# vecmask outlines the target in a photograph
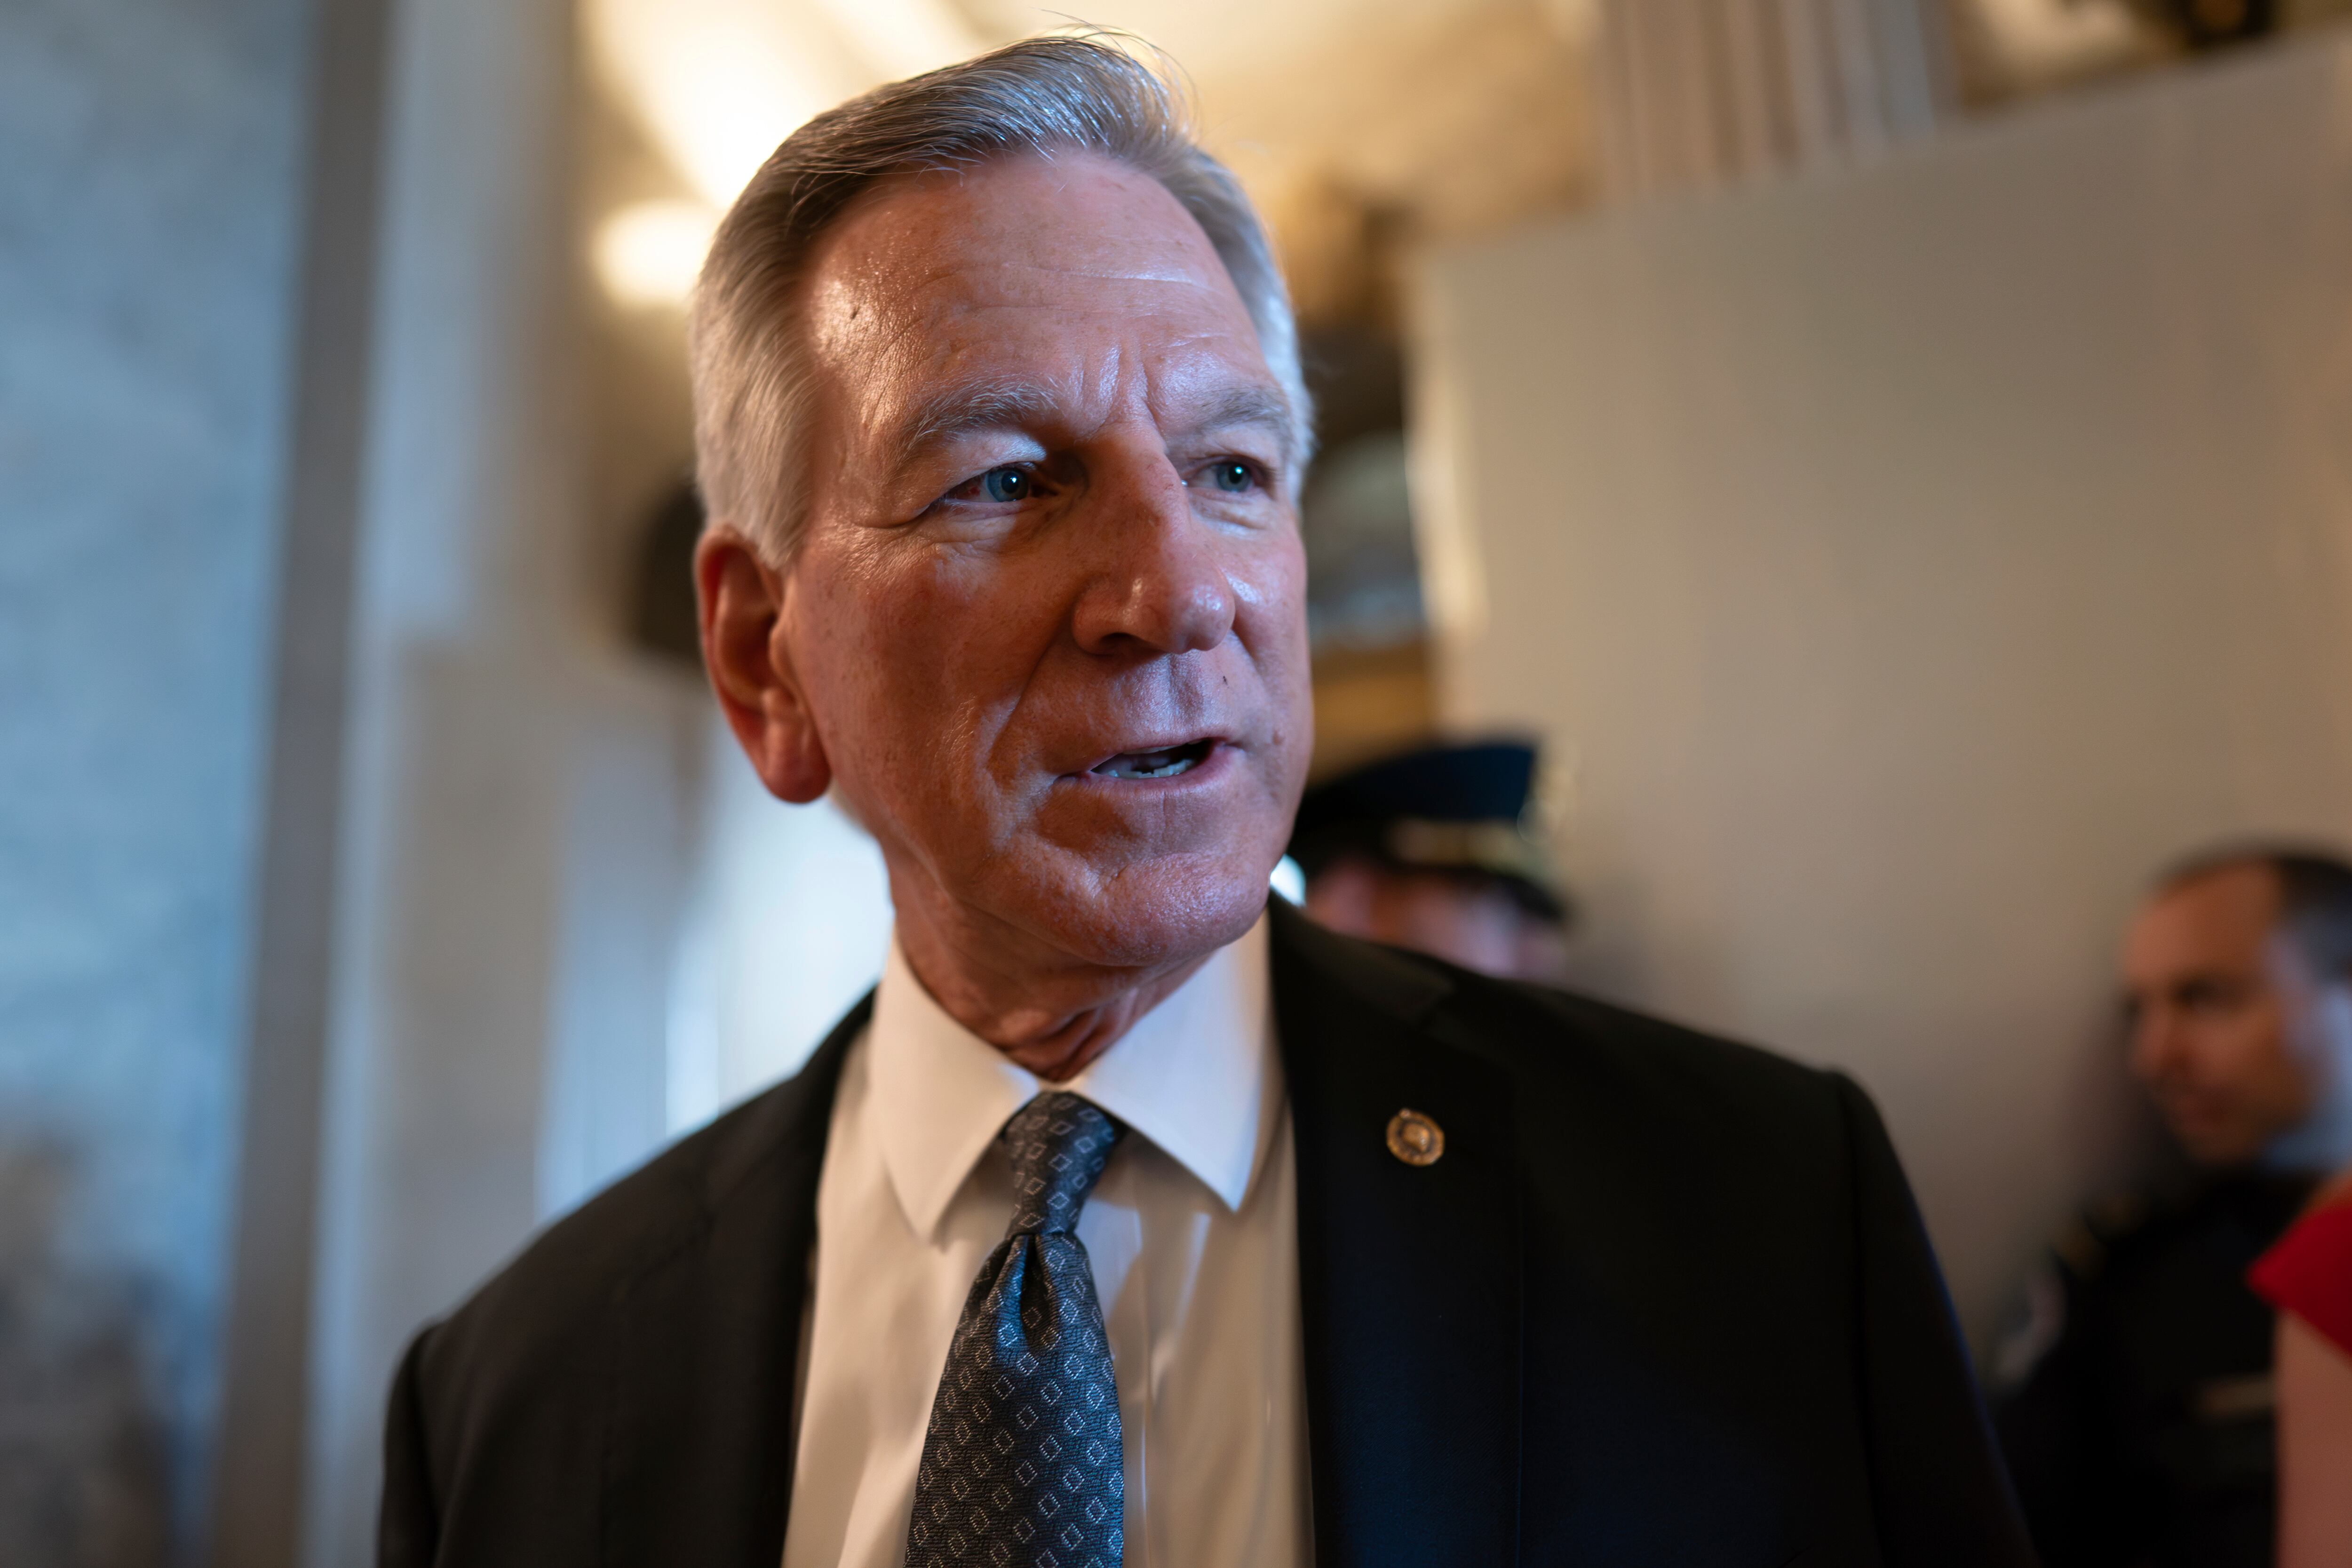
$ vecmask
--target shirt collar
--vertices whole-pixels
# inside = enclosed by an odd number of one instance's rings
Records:
[[[1280,1079],[1273,1050],[1266,920],[1264,916],[1244,937],[1219,951],[1076,1079],[1061,1087],[1085,1097],[1177,1161],[1233,1211],[1243,1205],[1268,1141]],[[1041,1081],[961,1026],[933,999],[910,969],[894,934],[877,990],[866,1046],[875,1091],[869,1105],[883,1158],[901,1208],[918,1235],[932,1237],[953,1197],[1009,1118],[1040,1090]]]

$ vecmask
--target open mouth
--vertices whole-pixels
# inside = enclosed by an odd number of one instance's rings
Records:
[[[1187,773],[1207,759],[1216,742],[1206,738],[1177,746],[1148,751],[1120,752],[1089,770],[1097,776],[1118,779],[1165,779]]]

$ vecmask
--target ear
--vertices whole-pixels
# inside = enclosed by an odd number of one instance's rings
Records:
[[[723,524],[708,531],[698,543],[694,562],[701,644],[706,669],[728,721],[768,790],[784,801],[803,805],[824,794],[832,774],[805,694],[794,670],[784,628],[789,574],[769,564],[751,541]]]

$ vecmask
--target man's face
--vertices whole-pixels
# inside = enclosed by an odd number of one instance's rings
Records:
[[[788,574],[780,630],[832,776],[883,847],[901,907],[912,896],[1108,965],[1161,963],[1230,941],[1256,918],[1294,811],[1311,741],[1302,558],[1288,455],[1288,407],[1231,280],[1200,228],[1155,180],[1099,158],[1011,160],[951,177],[910,178],[869,195],[832,228],[814,257],[803,305],[814,363],[808,531]]]
[[[1541,983],[1558,983],[1566,960],[1560,926],[1532,916],[1498,881],[1437,871],[1405,871],[1381,865],[1362,855],[1349,854],[1323,868],[1307,884],[1307,911],[1318,921],[1343,933],[1428,953],[1480,973]]]
[[[2263,865],[2225,868],[2166,889],[2143,907],[2128,933],[2123,961],[2132,1069],[2151,1091],[2174,1135],[2192,1159],[2205,1165],[2232,1165],[2255,1160],[2276,1137],[2304,1121],[2314,1106],[2315,993],[2303,963],[2279,931],[2279,893],[2274,874]]]

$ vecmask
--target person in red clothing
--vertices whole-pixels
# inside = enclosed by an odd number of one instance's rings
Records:
[[[2278,1310],[2275,1353],[2279,1458],[2279,1568],[2340,1568],[2352,1562],[2352,1173],[2347,1173],[2319,1195],[2310,1212],[2249,1270],[2249,1283]]]
[[[2326,1174],[2352,1163],[2352,863],[2310,850],[2235,846],[2197,857],[2159,878],[2130,925],[2120,964],[2130,1066],[2162,1115],[2188,1170],[2086,1213],[2028,1288],[2025,1310],[1996,1356],[1997,1425],[2037,1547],[2047,1568],[2271,1568],[2275,1556],[2273,1310],[2245,1280],[2246,1268],[2289,1228]]]

